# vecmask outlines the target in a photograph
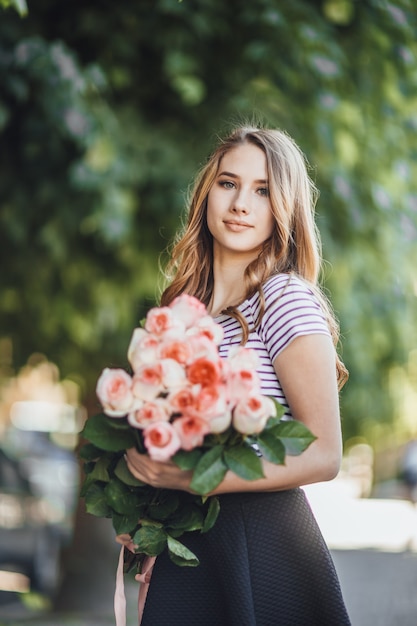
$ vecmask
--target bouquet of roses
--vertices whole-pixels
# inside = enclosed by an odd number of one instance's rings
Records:
[[[93,515],[111,518],[117,535],[126,535],[137,552],[136,565],[145,556],[155,556],[167,548],[172,560],[179,565],[198,565],[198,558],[178,540],[187,531],[207,532],[215,523],[219,510],[218,498],[209,495],[221,481],[228,470],[246,480],[255,480],[263,477],[261,456],[274,464],[284,464],[286,454],[299,455],[315,438],[304,425],[294,420],[281,419],[284,411],[281,405],[271,398],[262,395],[256,370],[257,360],[255,351],[240,347],[226,358],[219,357],[218,347],[223,337],[222,327],[214,322],[201,302],[193,297],[181,294],[167,307],[154,308],[149,311],[143,326],[135,329],[128,350],[128,359],[132,369],[131,374],[122,369],[104,369],[97,383],[97,394],[104,412],[88,419],[82,434],[88,442],[79,451],[84,462],[85,478],[81,494],[85,498],[87,511]],[[134,447],[158,461],[173,460],[181,469],[192,470],[191,493],[166,489],[156,489],[137,480],[128,470],[124,456],[125,450]]]

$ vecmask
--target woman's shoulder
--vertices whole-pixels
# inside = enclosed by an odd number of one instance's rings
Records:
[[[272,305],[280,301],[287,302],[296,298],[306,298],[315,300],[314,292],[305,280],[299,276],[293,273],[279,273],[271,276],[262,284],[262,291],[266,309]],[[256,307],[260,299],[260,295],[258,291],[246,301],[252,307]]]
[[[260,310],[263,309],[264,314],[283,307],[286,307],[300,300],[311,302],[315,307],[320,308],[313,291],[305,280],[293,273],[278,273],[269,277],[262,285],[263,305],[261,303],[261,298],[258,290],[251,296],[243,301],[237,308],[246,320],[249,326],[254,326],[259,315]],[[234,318],[225,313],[216,317],[215,321],[228,328],[232,332],[238,332],[240,325],[238,321]]]
[[[259,320],[258,331],[273,361],[279,353],[297,337],[302,335],[317,334],[329,334],[328,324],[321,304],[315,293],[314,287],[310,286],[307,281],[295,274],[278,274],[268,279],[263,285],[264,307],[260,310],[260,299],[253,309],[254,317]]]
[[[263,283],[263,290],[266,296],[270,292],[293,290],[291,291],[300,291],[308,293],[314,293],[307,281],[297,274],[293,273],[279,273],[271,276]]]
[[[286,274],[276,274],[267,279],[262,286],[262,299],[257,292],[246,304],[246,309],[249,310],[253,321],[260,322],[261,328],[271,326],[275,327],[277,323],[284,324],[294,324],[303,321],[310,321],[314,319],[327,326],[324,310],[313,286],[301,277],[292,273]]]

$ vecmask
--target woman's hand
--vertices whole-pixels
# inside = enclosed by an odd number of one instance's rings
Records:
[[[125,457],[128,468],[132,475],[139,480],[156,488],[176,489],[186,491],[190,491],[189,486],[191,481],[192,475],[191,471],[186,471],[182,470],[172,462],[162,462],[152,460],[148,455],[139,453],[134,447],[126,451]]]

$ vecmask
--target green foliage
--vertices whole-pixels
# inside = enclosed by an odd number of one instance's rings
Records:
[[[264,477],[261,461],[253,448],[241,446],[243,447],[232,447],[231,449],[224,452],[224,460],[227,468],[244,480],[255,480]]]
[[[135,446],[135,439],[129,426],[125,419],[116,420],[108,417],[104,414],[98,414],[88,419],[83,430],[83,436],[99,449],[113,452],[122,451]]]
[[[189,550],[181,543],[172,537],[168,537],[167,542],[168,548],[170,552],[171,558],[176,565],[182,565],[184,561],[190,566],[197,566],[199,562],[198,558]]]
[[[87,420],[82,435],[88,442],[80,449],[80,456],[84,463],[85,477],[80,494],[84,498],[87,512],[95,516],[111,518],[116,534],[130,534],[134,544],[140,546],[140,553],[135,554],[132,565],[140,569],[144,555],[158,555],[167,547],[173,563],[186,566],[194,566],[198,564],[198,558],[177,540],[185,532],[195,531],[206,532],[215,524],[219,510],[218,498],[204,498],[200,496],[171,490],[155,489],[138,481],[129,471],[124,458],[125,449],[135,445],[135,438],[125,418],[110,418],[103,414],[97,414]]]
[[[287,130],[304,149],[321,193],[317,219],[323,240],[324,256],[330,262],[323,277],[341,321],[343,356],[352,376],[342,396],[345,437],[362,433],[372,423],[396,418],[388,383],[391,369],[404,363],[416,342],[415,268],[417,263],[417,133],[417,75],[416,10],[410,0],[295,0],[287,3],[271,0],[244,3],[233,0],[126,0],[100,7],[77,0],[66,4],[43,0],[23,19],[14,11],[2,11],[0,27],[0,261],[0,322],[2,334],[12,339],[17,367],[34,351],[42,352],[58,364],[63,374],[81,377],[90,391],[103,364],[125,365],[126,346],[133,328],[158,296],[158,259],[179,224],[188,183],[220,131],[235,121],[256,118]]]
[[[271,435],[283,444],[286,454],[293,456],[298,456],[316,439],[305,427],[302,423],[293,420],[291,421],[283,421],[267,430],[266,433]]]
[[[15,9],[19,14],[22,17],[26,15],[28,11],[26,1],[24,0],[0,0],[0,9],[2,8],[6,9],[10,7]]]
[[[133,540],[136,545],[140,545],[145,552],[150,555],[155,556],[161,553],[165,548],[167,544],[167,534],[159,524],[151,523],[142,526],[134,535]]]
[[[190,486],[192,490],[203,495],[208,493],[218,485],[223,479],[228,469],[223,457],[223,448],[221,445],[217,445],[205,452],[194,469],[193,476]]]

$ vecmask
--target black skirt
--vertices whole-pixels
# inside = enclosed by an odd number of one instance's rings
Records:
[[[156,559],[141,626],[346,626],[350,624],[333,561],[302,490],[295,489],[281,492],[233,494],[220,496],[220,515],[214,527],[207,534],[189,533],[180,539],[200,558],[200,565],[194,568],[175,566],[165,552]]]

